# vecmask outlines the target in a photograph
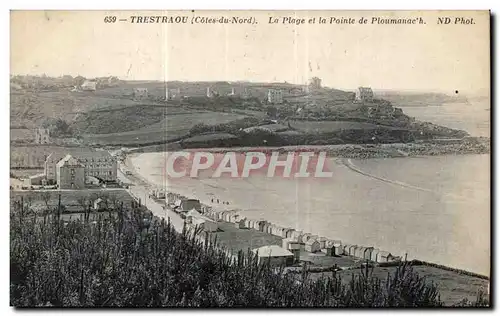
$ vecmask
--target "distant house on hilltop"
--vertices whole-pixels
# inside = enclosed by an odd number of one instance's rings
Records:
[[[355,95],[355,101],[361,102],[366,101],[372,101],[374,96],[372,89],[369,87],[360,87],[356,90]]]
[[[40,144],[46,144],[50,143],[50,134],[49,129],[43,128],[37,128],[35,131],[35,143]]]
[[[282,90],[278,89],[269,89],[268,92],[268,103],[275,104],[282,104],[283,102],[283,94]]]
[[[84,91],[96,91],[96,89],[97,83],[94,81],[87,80],[81,85],[81,89]]]
[[[310,89],[314,90],[321,89],[321,79],[317,77],[314,77],[310,79],[309,84]]]

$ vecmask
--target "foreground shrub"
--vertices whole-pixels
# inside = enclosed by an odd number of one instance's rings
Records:
[[[155,219],[138,210],[122,210],[115,216],[101,216],[97,221],[81,220],[65,223],[56,216],[35,217],[24,212],[16,211],[11,215],[11,304],[20,307],[45,306],[86,306],[157,307],[161,306],[210,307],[374,307],[398,306],[412,307],[441,305],[436,287],[414,273],[410,264],[405,263],[398,267],[397,272],[384,280],[373,277],[369,268],[346,284],[337,276],[311,281],[305,272],[301,275],[286,274],[283,269],[272,269],[265,265],[259,265],[251,253],[240,252],[236,257],[231,258],[222,250],[186,231],[182,234],[176,233],[169,223]]]

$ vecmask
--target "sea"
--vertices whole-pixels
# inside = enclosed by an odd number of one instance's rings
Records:
[[[176,179],[166,183],[169,189],[185,195],[195,197],[216,208],[239,209],[244,216],[257,219],[265,219],[276,224],[353,244],[375,247],[410,259],[414,258],[490,276],[490,155],[451,155],[432,157],[414,157],[375,159],[357,159],[347,160],[332,158],[327,161],[329,170],[333,171],[333,177],[320,179],[316,178],[291,179],[281,178],[268,178],[261,174],[244,179],[224,177],[216,179],[208,177]],[[489,104],[474,104],[468,103],[426,107],[403,107],[405,113],[418,119],[454,128],[464,129],[474,136],[490,136],[490,119]],[[154,183],[162,186],[166,181],[163,173],[165,162],[165,153],[144,153],[131,158],[139,173]],[[353,167],[363,173],[352,171]]]

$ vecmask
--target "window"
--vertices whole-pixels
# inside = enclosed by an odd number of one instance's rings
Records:
[[[75,173],[75,169],[71,169],[71,175],[74,175]]]

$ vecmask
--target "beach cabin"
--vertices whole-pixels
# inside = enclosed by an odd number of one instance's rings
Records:
[[[309,238],[305,243],[305,251],[312,253],[315,253],[321,251],[320,244],[316,239],[312,238]]]
[[[320,249],[326,248],[325,247],[325,243],[326,245],[327,238],[323,237],[319,237],[318,239],[317,237],[317,241],[318,241],[320,245]]]
[[[342,245],[343,251],[343,255],[349,255],[349,249],[351,245],[352,244],[346,243]]]
[[[288,228],[284,230],[284,238],[292,238],[292,234],[295,230],[291,228]]]
[[[272,267],[284,266],[288,266],[293,264],[294,260],[294,254],[291,252],[283,248],[276,245],[270,245],[254,249],[253,253],[257,255],[259,264],[262,264],[266,262]]]
[[[245,223],[245,219],[240,219],[235,222],[235,227],[239,229],[244,229],[246,228]]]
[[[359,258],[361,258],[361,260],[364,256],[364,251],[367,249],[363,246],[359,246],[355,249],[354,253],[354,257]]]
[[[270,233],[275,236],[277,235],[277,232],[278,226],[273,224],[270,229]]]
[[[245,220],[244,218],[244,227],[248,229],[250,229],[250,219],[246,218]]]
[[[100,198],[97,198],[93,203],[93,209],[97,211],[98,211],[106,209],[106,204],[104,200]]]
[[[258,225],[258,230],[262,232],[266,232],[265,227],[266,229],[269,224],[267,221],[261,221],[258,223],[259,227]]]
[[[304,243],[305,243],[309,240],[312,235],[313,234],[308,233],[304,233],[303,235],[302,233],[302,238],[301,242]]]
[[[251,219],[248,221],[248,227],[249,229],[253,229],[254,227],[255,220]]]
[[[334,248],[334,244],[332,240],[326,240],[324,245],[321,249],[321,252],[325,253],[328,256],[334,256],[335,254]]]
[[[378,261],[376,262],[387,262],[392,261],[392,257],[393,257],[391,253],[390,252],[381,250],[378,254]]]
[[[373,249],[371,253],[370,260],[374,262],[378,262],[378,255],[380,250],[376,248],[374,249]]]
[[[351,245],[349,248],[348,255],[351,256],[355,256],[355,252],[358,247],[357,245]]]
[[[333,240],[334,251],[334,255],[337,256],[341,256],[343,253],[343,249],[342,242],[339,240]]]
[[[282,235],[283,229],[284,228],[280,226],[276,226],[275,229],[275,234],[273,235],[281,237]]]
[[[222,214],[222,220],[226,222],[230,221],[229,220],[230,211],[223,211]]]
[[[371,255],[374,248],[372,247],[366,247],[365,251],[363,255],[363,259],[367,260],[371,260]]]
[[[268,233],[269,227],[269,226],[272,224],[266,221],[263,226],[262,230],[264,233]]]
[[[232,223],[236,223],[240,221],[240,215],[237,213],[233,213],[230,217],[230,222]]]
[[[222,212],[217,212],[216,215],[216,220],[218,221],[222,221]]]
[[[290,238],[291,238],[299,242],[300,244],[302,241],[302,233],[303,235],[302,231],[299,231],[295,230],[293,231],[292,232]]]

